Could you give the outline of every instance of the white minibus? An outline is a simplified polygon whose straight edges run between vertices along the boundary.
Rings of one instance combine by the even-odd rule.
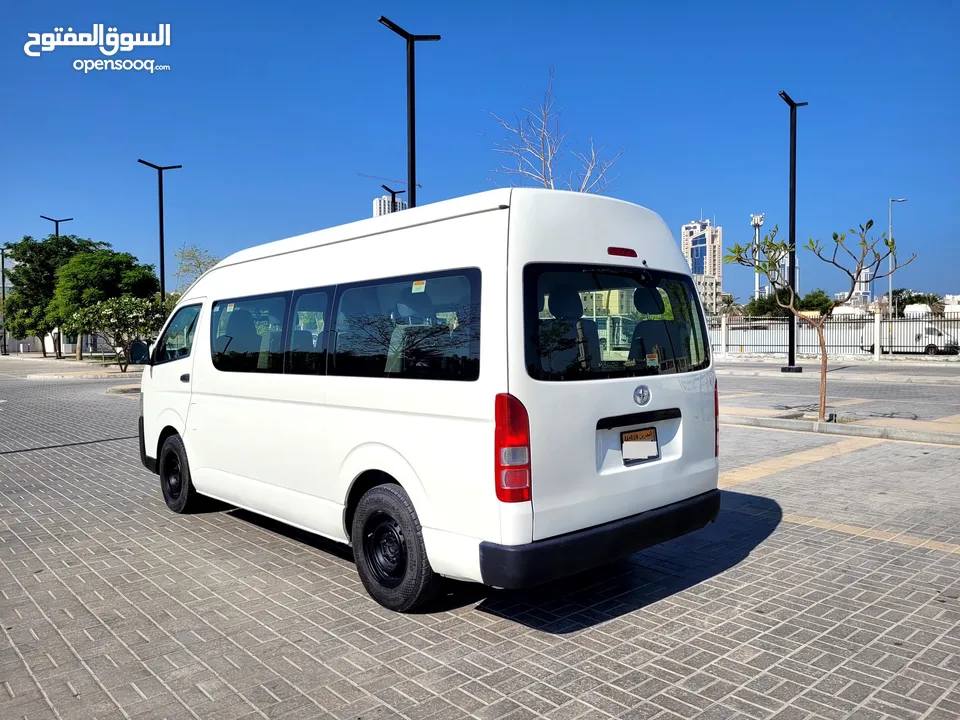
[[[210,497],[352,546],[359,577],[368,593],[383,606],[402,613],[424,605],[444,576],[509,589],[536,585],[600,565],[703,527],[719,513],[717,383],[703,311],[687,264],[663,219],[639,205],[600,196],[542,189],[497,189],[244,249],[219,262],[184,293],[152,347],[142,377],[139,435],[141,463],[159,476],[163,498],[173,512],[191,512]]]

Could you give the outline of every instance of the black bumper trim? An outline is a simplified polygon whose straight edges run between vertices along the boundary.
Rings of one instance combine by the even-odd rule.
[[[142,415],[138,420],[138,429],[139,447],[140,459],[143,466],[153,474],[158,474],[157,462],[155,458],[146,455],[143,419]]]
[[[719,511],[721,495],[719,489],[711,491],[659,508],[579,531],[518,546],[508,546],[482,541],[479,549],[481,578],[484,584],[495,588],[516,589],[537,585],[598,566],[697,530],[716,520]]]
[[[610,417],[603,418],[597,421],[597,430],[602,430],[631,425],[635,425],[659,422],[666,420],[681,418],[681,411],[678,407],[669,409],[655,410]]]

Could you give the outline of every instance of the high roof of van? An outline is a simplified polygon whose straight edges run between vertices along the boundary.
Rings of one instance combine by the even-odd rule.
[[[377,217],[369,218],[247,248],[232,254],[218,263],[217,268],[333,243],[445,219],[509,206],[514,193],[549,194],[557,196],[557,202],[605,202],[620,203],[624,201],[603,196],[542,188],[501,188],[441,201]]]

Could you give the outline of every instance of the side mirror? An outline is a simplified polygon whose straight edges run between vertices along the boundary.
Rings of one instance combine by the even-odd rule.
[[[150,361],[152,348],[144,341],[140,340],[136,340],[131,344],[130,360],[131,364],[140,365],[148,365],[152,363]]]

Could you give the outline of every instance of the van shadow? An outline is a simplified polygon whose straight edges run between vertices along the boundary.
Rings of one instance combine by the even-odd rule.
[[[770,498],[722,490],[720,513],[716,522],[688,535],[634,554],[619,561],[560,580],[530,589],[517,591],[499,591],[470,583],[450,583],[447,590],[431,610],[451,610],[477,602],[476,610],[500,617],[537,630],[554,634],[569,634],[609,621],[691,588],[734,567],[747,558],[776,528],[782,520],[782,507]]]
[[[721,491],[721,508],[716,522],[688,535],[634,554],[618,561],[567,578],[526,590],[497,590],[475,583],[447,581],[438,597],[421,610],[422,614],[456,611],[472,605],[477,610],[541,631],[559,635],[573,633],[614,619],[691,588],[734,567],[747,558],[776,528],[782,520],[782,507],[770,498],[729,491]],[[346,546],[242,509],[233,508],[228,511],[231,516],[352,563],[353,551]]]

